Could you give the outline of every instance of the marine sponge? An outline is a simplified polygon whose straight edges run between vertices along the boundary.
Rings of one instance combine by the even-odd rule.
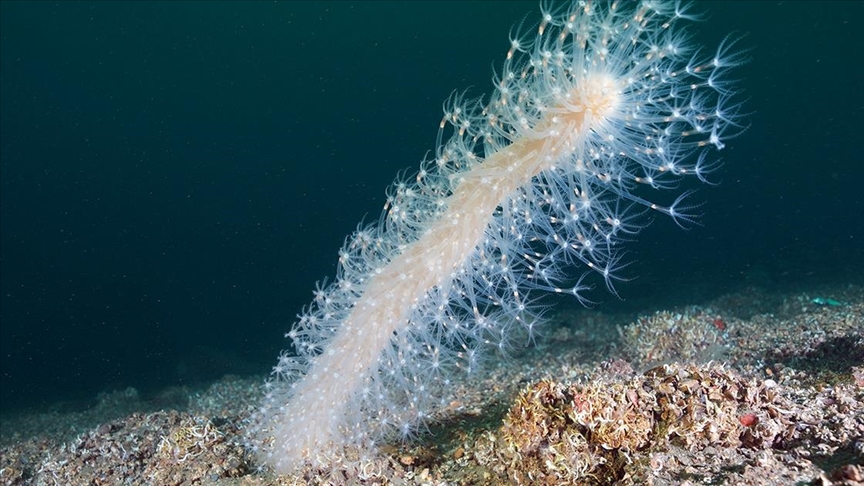
[[[495,444],[491,453],[478,459],[492,470],[499,470],[518,484],[568,484],[589,479],[603,483],[617,480],[625,475],[630,464],[647,458],[649,453],[675,447],[698,451],[709,446],[717,448],[764,448],[792,438],[795,433],[794,424],[784,414],[785,407],[773,381],[746,380],[721,365],[676,365],[658,366],[637,377],[612,383],[597,381],[587,384],[563,384],[545,379],[529,386],[516,398],[499,430],[485,439]]]

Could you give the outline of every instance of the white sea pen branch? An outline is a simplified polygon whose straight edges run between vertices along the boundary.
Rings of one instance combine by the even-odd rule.
[[[578,296],[583,287],[579,272],[589,271],[599,275],[613,292],[620,264],[619,241],[643,228],[641,207],[665,213],[681,225],[695,218],[682,203],[686,191],[668,207],[645,198],[653,190],[673,189],[684,176],[702,180],[713,164],[706,159],[708,149],[718,148],[743,125],[724,73],[745,61],[741,52],[733,52],[735,41],[724,41],[716,55],[701,57],[677,24],[688,20],[687,9],[665,1],[615,3],[578,1],[553,10],[546,9],[535,39],[513,39],[489,102],[467,101],[455,94],[446,104],[435,158],[424,162],[413,178],[396,181],[387,193],[386,207],[377,225],[359,228],[340,251],[336,281],[318,287],[314,300],[288,334],[295,352],[281,355],[265,399],[253,421],[252,442],[262,461],[284,474],[305,464],[322,465],[337,463],[345,445],[373,451],[376,444],[392,435],[409,436],[436,406],[446,402],[450,377],[456,369],[475,370],[483,347],[506,347],[514,326],[535,329],[531,292],[537,289]]]

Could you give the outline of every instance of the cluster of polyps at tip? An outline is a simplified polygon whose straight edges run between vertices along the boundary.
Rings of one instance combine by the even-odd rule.
[[[659,2],[609,4],[579,1],[561,8],[543,8],[543,18],[535,38],[514,38],[488,103],[456,95],[447,103],[434,159],[425,161],[413,177],[397,180],[388,191],[385,208],[377,224],[359,228],[340,250],[336,280],[318,287],[313,301],[289,332],[294,352],[281,355],[257,420],[256,434],[265,445],[264,460],[283,472],[345,444],[370,445],[393,432],[407,437],[447,395],[450,375],[455,368],[474,370],[482,348],[490,344],[505,350],[518,327],[532,331],[535,321],[530,290],[541,289],[578,296],[584,288],[573,267],[586,267],[599,273],[610,288],[620,265],[616,245],[622,236],[639,231],[639,206],[665,212],[679,221],[690,219],[678,201],[667,207],[633,194],[637,184],[656,189],[672,188],[680,177],[693,175],[701,179],[712,167],[705,157],[706,148],[723,148],[722,140],[739,124],[724,71],[743,61],[741,54],[730,51],[734,42],[723,42],[716,56],[700,56],[676,24],[690,17],[683,5]],[[405,301],[393,302],[369,290],[382,279]],[[398,290],[415,282],[425,282],[419,294],[400,294]],[[378,333],[386,344],[380,349],[365,349]]]
[[[714,55],[704,55],[691,45],[687,34],[675,24],[692,17],[684,4],[664,2],[625,2],[608,4],[582,1],[553,10],[545,7],[538,37],[528,40],[514,38],[490,102],[483,111],[470,116],[456,104],[445,117],[457,130],[456,145],[463,144],[465,138],[478,142],[479,150],[489,155],[519,139],[543,141],[538,157],[550,159],[529,185],[524,185],[507,201],[510,215],[502,226],[510,229],[508,237],[540,239],[543,256],[526,258],[533,281],[550,290],[563,290],[544,276],[544,269],[555,275],[574,259],[599,272],[610,286],[619,260],[612,248],[621,232],[630,234],[640,227],[630,206],[654,209],[672,216],[680,225],[694,218],[682,204],[687,191],[667,207],[634,194],[637,184],[663,190],[675,187],[681,177],[691,175],[701,180],[716,166],[706,158],[707,148],[723,149],[723,141],[741,130],[739,105],[729,102],[733,92],[725,73],[745,61],[745,52],[734,50],[735,39],[725,38]]]

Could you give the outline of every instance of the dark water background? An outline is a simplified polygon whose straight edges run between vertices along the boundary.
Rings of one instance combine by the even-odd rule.
[[[444,99],[455,89],[471,88],[473,95],[489,94],[492,70],[504,59],[511,24],[538,19],[537,2],[214,3],[84,2],[0,2],[0,271],[0,397],[3,411],[65,399],[92,397],[101,390],[134,386],[142,390],[217,378],[225,373],[266,373],[287,343],[281,338],[321,277],[334,275],[337,248],[361,219],[376,220],[386,187],[401,169],[414,170],[433,145]],[[752,47],[752,62],[738,71],[753,126],[724,149],[720,186],[699,189],[704,224],[685,232],[661,218],[629,245],[627,274],[638,278],[619,287],[623,302],[599,292],[602,312],[637,303],[647,310],[695,302],[748,285],[782,288],[861,281],[864,163],[863,4],[851,2],[780,2],[700,3],[709,18],[695,27],[697,42],[713,47],[730,31],[746,34],[743,44]]]

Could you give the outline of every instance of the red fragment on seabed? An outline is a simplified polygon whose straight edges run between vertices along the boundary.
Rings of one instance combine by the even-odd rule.
[[[747,427],[751,427],[755,426],[758,422],[758,418],[755,414],[749,413],[739,417],[739,422],[743,425]]]

